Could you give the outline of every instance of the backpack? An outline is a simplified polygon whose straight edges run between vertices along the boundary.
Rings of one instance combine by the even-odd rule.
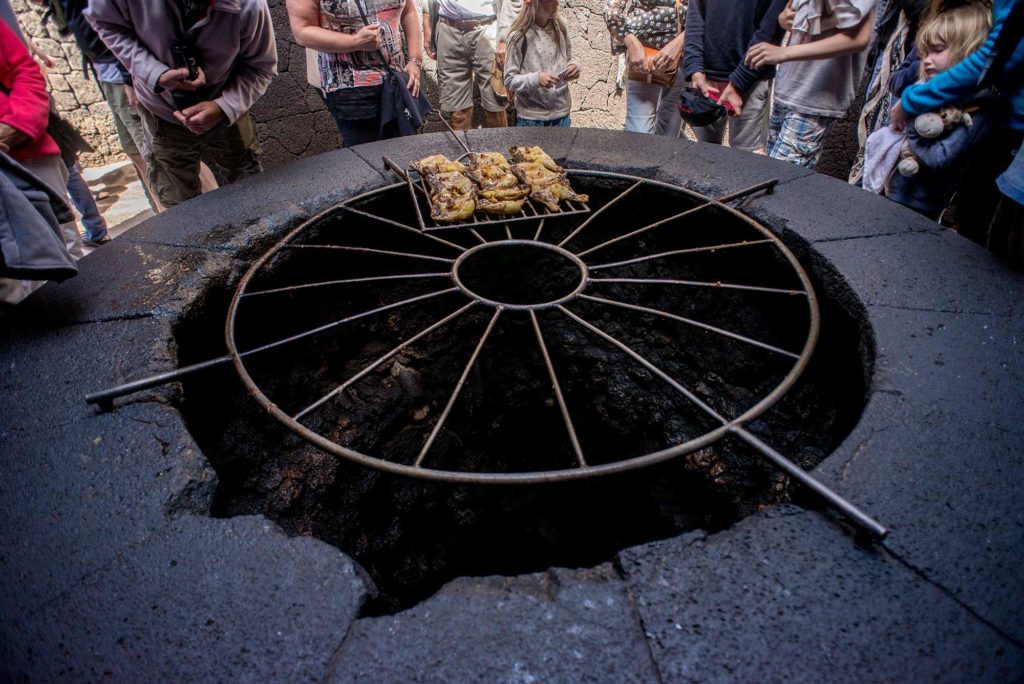
[[[83,56],[83,70],[88,75],[86,64],[107,63],[115,63],[116,59],[82,14],[87,7],[87,0],[47,0],[47,10],[42,20],[44,24],[51,19],[62,36],[72,35]]]

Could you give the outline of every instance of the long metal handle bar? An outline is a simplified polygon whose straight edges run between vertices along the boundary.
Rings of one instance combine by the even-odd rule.
[[[468,378],[470,372],[475,364],[503,309],[499,307],[495,311],[464,369],[442,413],[415,460],[415,467],[422,468],[422,463],[449,415]]]
[[[340,393],[412,344],[445,325],[456,318],[469,309],[476,305],[477,301],[472,301],[462,307],[405,340],[346,380],[334,389],[293,416],[294,420],[298,421]]]
[[[732,426],[729,431],[754,448],[778,467],[813,491],[861,528],[878,540],[887,537],[888,529],[832,490],[767,444],[741,426]]]
[[[710,416],[717,420],[732,433],[739,437],[755,448],[763,456],[816,493],[820,495],[855,524],[876,538],[881,539],[888,533],[887,529],[788,459],[745,430],[742,425],[732,423],[688,389],[627,345],[559,305],[557,308],[564,314],[585,328],[608,342],[625,353],[651,372],[656,375]]]
[[[605,269],[649,261],[666,257],[692,253],[707,252],[714,252],[720,250],[746,247],[764,244],[774,244],[773,240],[769,239],[762,239],[760,240],[751,240],[732,243],[726,243],[702,247],[682,249],[669,251],[632,259],[596,265],[587,267],[591,271]]]
[[[464,150],[466,155],[471,154],[471,150],[468,145],[468,141],[459,136],[459,132],[456,131],[445,118],[442,113],[438,110],[438,116],[441,121]],[[463,136],[465,136],[465,132],[463,130]]]
[[[88,404],[99,404],[107,408],[113,399],[146,389],[175,381],[192,373],[232,361],[231,356],[227,355],[131,382],[86,395],[85,399]],[[446,294],[457,292],[458,288],[447,289],[413,297],[344,318],[261,346],[238,354],[239,358],[269,350],[277,347],[333,328],[352,321],[381,312]]]
[[[588,466],[585,459],[565,400],[551,359],[534,310],[530,310],[529,315],[543,359],[548,371],[563,420],[566,426],[570,440],[576,456],[579,467],[584,468]]]

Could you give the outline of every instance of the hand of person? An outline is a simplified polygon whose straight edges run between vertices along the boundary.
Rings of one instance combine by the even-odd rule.
[[[202,68],[198,67],[198,74],[195,80],[188,80],[188,69],[183,67],[181,68],[169,69],[162,74],[158,80],[158,85],[165,89],[175,91],[195,91],[206,84],[205,74]]]
[[[627,65],[629,69],[641,71],[652,71],[651,66],[643,46],[637,38],[631,34],[624,40],[627,50],[626,57],[627,61]]]
[[[125,94],[128,105],[131,112],[137,115],[139,114],[138,107],[138,98],[133,86],[127,85],[125,87]]]
[[[567,81],[574,80],[578,79],[580,75],[580,70],[578,65],[574,63],[570,63],[566,68],[564,72],[563,80]]]
[[[1,142],[0,143],[0,152],[7,153],[9,152],[10,148],[5,144]]]
[[[718,102],[724,106],[732,108],[730,115],[738,115],[742,113],[744,102],[743,96],[736,90],[731,81],[722,92]]]
[[[792,29],[795,16],[795,11],[789,3],[787,5],[779,15],[778,20],[779,26],[785,31],[791,31]]]
[[[748,52],[744,60],[747,66],[755,70],[768,65],[778,65],[786,61],[786,57],[787,49],[767,42],[761,42],[751,47]]]
[[[28,43],[30,50],[32,56],[39,64],[45,76],[49,68],[52,69],[55,65],[54,59],[50,56],[29,39]]]
[[[14,148],[20,144],[29,140],[28,135],[17,129],[6,124],[0,124],[0,144],[3,144],[8,150]]]
[[[503,70],[504,68],[507,45],[505,41],[500,41],[495,45],[494,55],[496,64],[499,70]]]
[[[218,104],[212,101],[204,101],[183,110],[174,112],[174,117],[194,134],[200,135],[208,131],[224,118],[225,114]]]
[[[676,40],[672,40],[662,48],[653,59],[651,63],[652,71],[663,71],[669,69],[670,66],[677,61],[682,52],[682,43]]]
[[[691,82],[692,86],[700,91],[704,97],[709,97],[710,94],[719,94],[719,88],[709,84],[704,73],[702,72],[696,72],[691,77]]]
[[[410,94],[414,97],[418,96],[420,88],[420,66],[411,60],[405,65],[405,70],[408,75],[408,81],[407,83]]]
[[[900,100],[897,100],[890,113],[890,126],[897,131],[904,131],[910,119],[903,108]]]
[[[539,85],[544,88],[553,88],[558,82],[558,78],[554,75],[546,71],[540,71],[538,77]]]
[[[379,49],[381,45],[381,38],[379,30],[379,24],[369,24],[361,28],[354,36],[356,40],[356,50],[375,51]]]

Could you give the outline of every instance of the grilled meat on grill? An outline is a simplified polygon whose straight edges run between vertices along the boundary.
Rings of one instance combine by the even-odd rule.
[[[443,155],[438,154],[429,156],[411,163],[410,167],[419,172],[421,175],[426,176],[433,174],[449,172],[456,172],[465,173],[467,169],[461,162],[450,160]]]
[[[560,212],[559,203],[564,200],[569,200],[584,203],[589,201],[589,195],[575,193],[571,188],[564,172],[557,172],[553,171],[540,162],[521,162],[512,165],[513,173],[530,188],[530,197],[539,201],[552,212]]]
[[[510,153],[514,162],[534,162],[539,163],[549,170],[555,172],[560,172],[564,171],[541,147],[537,146],[528,147],[524,146],[515,146],[510,148]]]
[[[466,219],[473,215],[476,208],[476,187],[465,174],[456,171],[431,174],[425,177],[430,188],[431,219],[439,222],[450,223]]]
[[[529,192],[529,188],[521,183],[513,173],[509,162],[498,152],[470,154],[471,165],[468,175],[480,188],[478,195],[477,208],[481,213],[505,215],[516,214],[520,212]]]

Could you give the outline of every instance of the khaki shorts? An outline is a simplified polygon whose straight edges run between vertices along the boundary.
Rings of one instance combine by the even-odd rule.
[[[139,155],[145,148],[145,139],[140,117],[129,107],[128,100],[125,91],[126,86],[122,84],[99,81],[100,88],[112,113],[116,131],[122,150],[128,155]]]
[[[496,95],[490,84],[494,56],[496,21],[464,32],[447,24],[442,20],[437,23],[437,69],[440,92],[440,107],[442,111],[449,112],[467,109],[473,105],[473,81],[480,90],[482,106],[487,111],[494,112],[505,111],[505,102]]]
[[[262,169],[257,156],[261,151],[257,142],[250,115],[246,112],[231,126],[224,119],[204,135],[195,135],[180,125],[163,120],[142,109],[142,120],[149,148],[145,156],[149,183],[160,202],[166,207],[173,206],[200,194],[199,161],[205,161],[229,184],[259,173]]]

